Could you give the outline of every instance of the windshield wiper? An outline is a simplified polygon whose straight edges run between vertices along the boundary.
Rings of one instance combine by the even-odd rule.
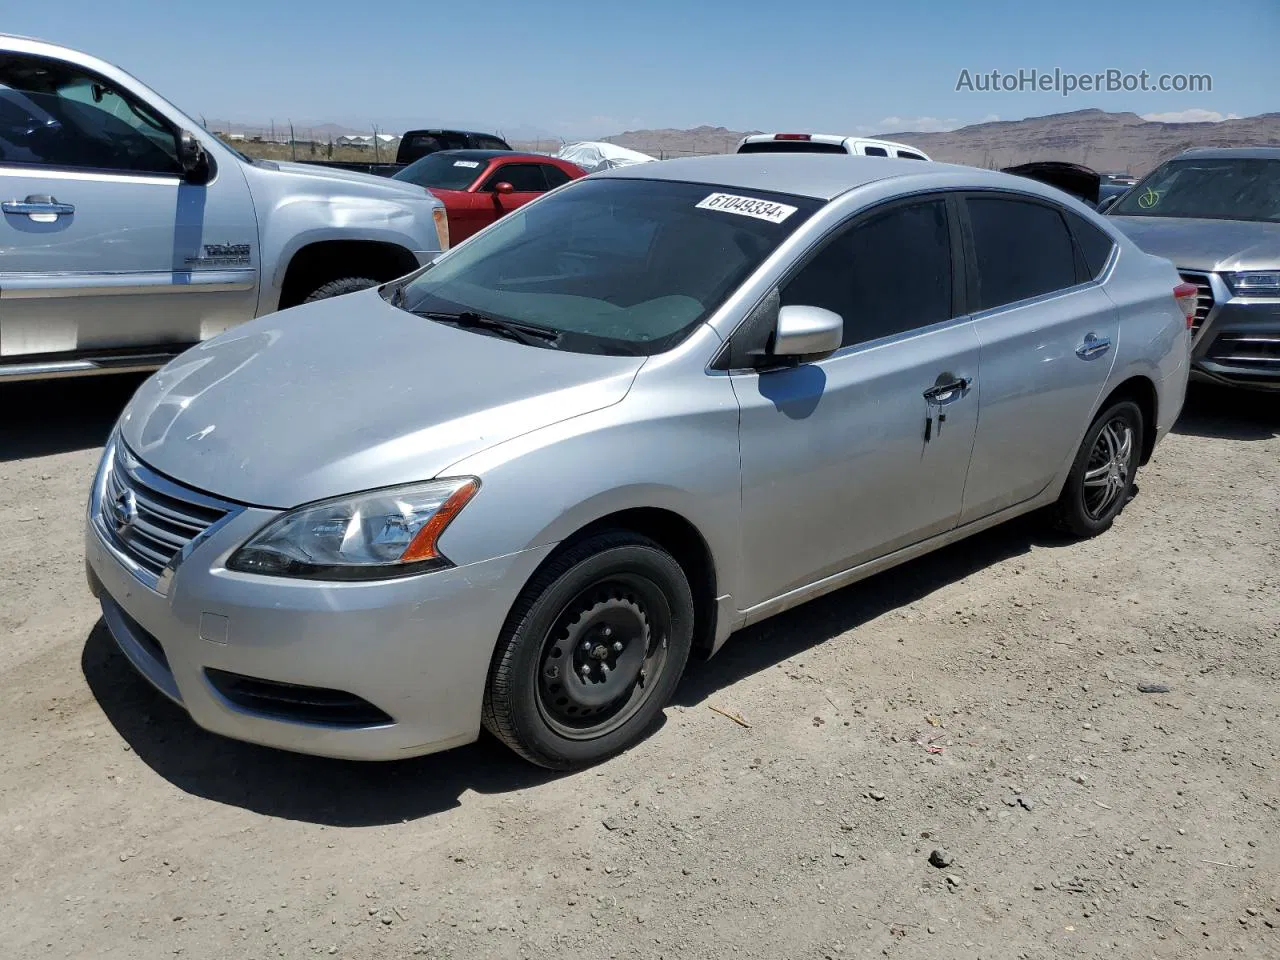
[[[535,325],[500,319],[473,311],[465,311],[456,313],[429,311],[412,311],[417,315],[440,322],[453,324],[460,327],[490,331],[526,345],[544,347],[556,347],[561,336],[560,332]]]

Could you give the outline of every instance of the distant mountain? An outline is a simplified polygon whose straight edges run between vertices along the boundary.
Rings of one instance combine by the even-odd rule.
[[[906,132],[875,135],[916,145],[937,160],[996,168],[1037,160],[1062,160],[1081,163],[1101,171],[1126,171],[1142,175],[1170,156],[1193,147],[1280,145],[1280,112],[1218,122],[1170,123],[1147,121],[1132,113],[1115,113],[1090,109],[1020,120],[981,123],[946,132]],[[665,129],[629,131],[604,139],[660,157],[730,152],[744,135],[758,131],[734,131],[721,127],[702,126],[688,130]]]

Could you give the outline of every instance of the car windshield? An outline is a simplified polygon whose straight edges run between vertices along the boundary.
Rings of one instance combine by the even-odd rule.
[[[438,152],[422,157],[396,173],[392,179],[406,181],[428,188],[456,190],[465,190],[486,166],[488,161],[461,157],[455,154]]]
[[[1206,158],[1173,160],[1158,168],[1110,209],[1111,215],[1280,222],[1280,160],[1257,158]]]
[[[392,301],[415,313],[472,313],[541,327],[560,335],[554,346],[581,352],[651,355],[673,347],[723,302],[771,252],[820,206],[819,201],[762,191],[653,180],[608,178],[581,181],[513,212],[450,253],[412,281]]]

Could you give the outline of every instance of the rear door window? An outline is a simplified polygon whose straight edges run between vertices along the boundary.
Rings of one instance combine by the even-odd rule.
[[[976,283],[976,310],[986,310],[1071,287],[1078,283],[1074,247],[1064,219],[1058,209],[1043,203],[1000,196],[969,196],[965,200],[974,252]]]
[[[782,304],[820,306],[840,314],[844,320],[844,345],[863,343],[944,321],[953,317],[953,271],[947,209],[944,199],[938,198],[893,207],[881,213],[874,213],[835,236],[782,290]]]
[[[865,156],[888,157],[888,153],[887,150],[881,147],[868,145],[863,148],[863,153]]]
[[[899,158],[924,161],[925,157],[917,153],[900,150],[896,153]]]
[[[473,138],[477,149],[492,150],[502,150],[506,151],[511,149],[506,142],[495,137],[481,135]]]

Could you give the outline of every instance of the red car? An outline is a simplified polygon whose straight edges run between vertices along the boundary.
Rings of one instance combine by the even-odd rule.
[[[574,164],[549,156],[511,151],[461,149],[435,152],[414,162],[395,174],[393,179],[411,182],[426,188],[445,205],[448,219],[450,245],[460,242],[507,213],[553,188],[585,175],[586,171]]]

